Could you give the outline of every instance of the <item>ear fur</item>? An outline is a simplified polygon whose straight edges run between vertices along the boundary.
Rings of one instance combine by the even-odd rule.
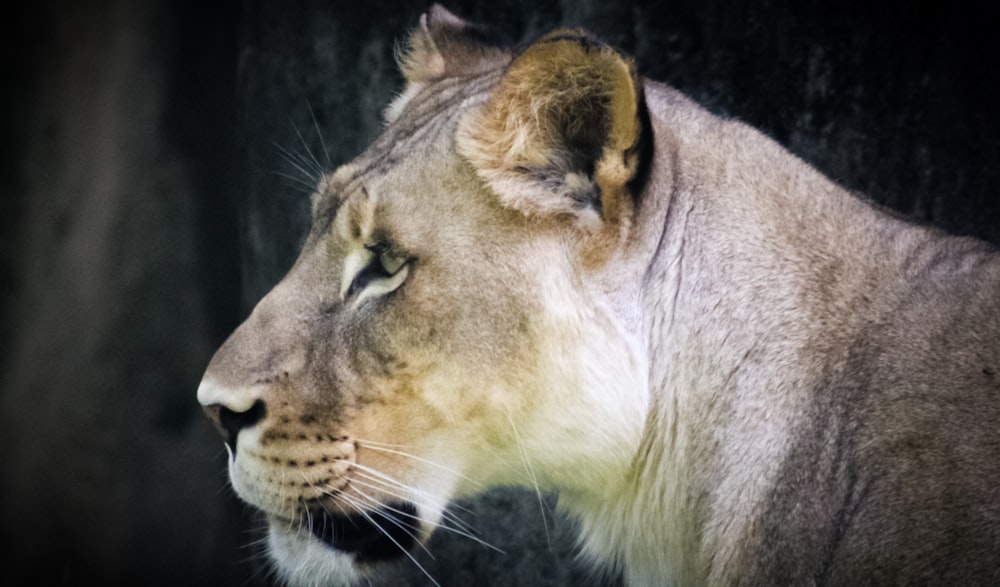
[[[434,4],[429,11],[421,16],[417,29],[412,32],[399,59],[401,71],[409,84],[425,83],[443,78],[478,74],[507,63],[510,58],[505,46],[495,33],[490,30],[468,22],[453,14],[439,4]]]
[[[579,31],[561,30],[548,34],[515,58],[499,85],[483,107],[463,120],[459,138],[459,149],[506,204],[530,216],[572,216],[590,225],[622,225],[629,219],[633,206],[627,185],[637,172],[639,158],[641,85],[632,62],[608,46]]]

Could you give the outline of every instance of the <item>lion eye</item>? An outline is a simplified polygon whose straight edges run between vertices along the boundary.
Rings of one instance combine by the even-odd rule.
[[[345,264],[345,272],[341,296],[344,301],[351,300],[355,306],[366,298],[384,295],[397,289],[405,280],[409,272],[408,258],[382,245],[372,245],[356,251],[349,256]]]
[[[394,275],[401,269],[406,262],[406,258],[400,255],[394,254],[387,251],[381,251],[378,256],[378,260],[387,275]]]

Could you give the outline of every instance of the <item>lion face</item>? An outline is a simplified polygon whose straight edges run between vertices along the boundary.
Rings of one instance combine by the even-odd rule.
[[[555,487],[582,496],[592,487],[604,487],[636,450],[646,407],[641,348],[615,309],[631,306],[631,292],[602,271],[624,223],[616,201],[629,174],[614,175],[597,142],[565,162],[533,160],[566,148],[546,143],[566,138],[541,131],[527,137],[532,153],[520,153],[511,145],[496,153],[496,97],[511,92],[511,75],[475,59],[476,73],[459,83],[446,77],[435,83],[411,76],[410,88],[394,106],[385,134],[357,159],[322,180],[313,197],[311,232],[295,265],[214,356],[199,390],[199,399],[228,441],[231,483],[240,497],[269,516],[271,552],[286,579],[349,583],[379,561],[403,556],[437,528],[450,526],[443,511],[450,500],[500,483]],[[409,71],[435,56],[420,55],[420,43],[436,35],[457,35],[465,25],[436,12],[414,37]],[[585,59],[589,50],[578,38],[569,38],[567,51]],[[617,162],[629,159],[621,150],[606,149]],[[599,111],[609,130],[616,128],[611,114]],[[511,56],[492,56],[503,67]]]
[[[455,156],[444,154],[431,161],[403,162],[370,171],[365,157],[327,178],[315,196],[313,231],[292,271],[261,303],[215,357],[206,375],[203,394],[236,414],[220,416],[231,428],[231,483],[242,498],[275,517],[276,532],[308,529],[319,538],[362,559],[395,553],[390,537],[404,543],[424,538],[438,519],[449,495],[469,490],[465,474],[472,454],[492,454],[510,433],[497,428],[507,414],[519,418],[526,408],[509,390],[520,389],[538,342],[528,318],[538,314],[537,301],[519,298],[515,292],[527,281],[526,268],[511,262],[525,253],[513,230],[486,229],[504,216],[473,183],[473,172]],[[348,519],[361,527],[370,520],[349,518],[353,512],[384,516],[390,535],[352,536]],[[440,196],[460,190],[471,197],[461,206]],[[260,417],[248,427],[244,414]]]

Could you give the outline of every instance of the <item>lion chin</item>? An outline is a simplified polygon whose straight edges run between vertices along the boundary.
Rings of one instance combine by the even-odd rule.
[[[315,536],[310,531],[287,526],[286,523],[272,521],[269,530],[269,556],[274,560],[279,560],[283,563],[275,567],[276,574],[283,583],[294,585],[351,585],[357,583],[364,575],[361,568],[355,561],[355,554],[336,549]]]
[[[311,584],[349,585],[371,576],[378,563],[404,558],[416,545],[420,529],[414,522],[417,518],[417,507],[409,502],[388,503],[376,510],[346,514],[331,514],[320,509],[312,510],[301,525],[275,516],[269,523],[270,556],[284,563],[276,570],[284,581],[294,585]]]

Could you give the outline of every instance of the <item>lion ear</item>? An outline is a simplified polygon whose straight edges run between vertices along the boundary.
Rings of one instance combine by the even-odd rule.
[[[502,39],[494,31],[468,22],[453,14],[439,4],[434,4],[429,11],[421,16],[418,27],[410,35],[400,56],[400,68],[409,85],[421,84],[443,78],[477,74],[492,69],[509,61],[510,56]]]
[[[637,171],[639,158],[641,85],[632,62],[608,46],[578,31],[560,30],[545,36],[513,60],[506,74],[483,107],[464,118],[459,138],[459,149],[506,204],[531,216],[568,215],[612,225],[628,218],[633,205],[627,186]]]

